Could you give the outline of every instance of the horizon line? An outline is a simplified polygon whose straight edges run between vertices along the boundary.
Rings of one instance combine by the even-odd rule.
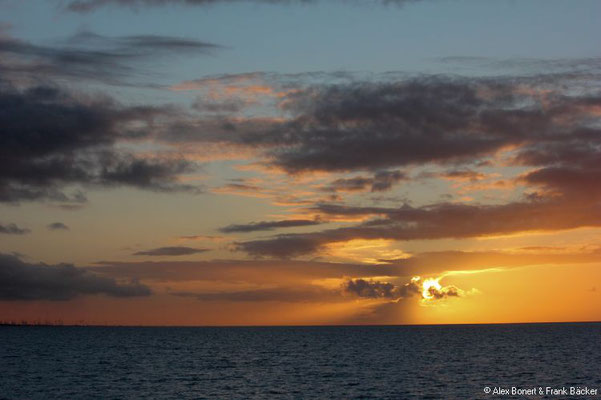
[[[435,327],[458,326],[492,326],[515,325],[532,325],[587,324],[601,324],[601,320],[593,320],[589,321],[551,321],[529,322],[507,322],[485,323],[452,323],[430,324],[337,324],[303,325],[293,324],[287,325],[283,324],[279,325],[145,325],[101,324],[51,323],[14,323],[0,322],[0,327],[6,327],[10,326],[15,327],[98,327],[105,328],[109,327],[122,328],[292,328],[347,327]]]

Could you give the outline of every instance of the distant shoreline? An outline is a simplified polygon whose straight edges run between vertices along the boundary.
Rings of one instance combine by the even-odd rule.
[[[377,327],[397,327],[401,328],[424,327],[479,327],[502,326],[529,325],[576,325],[601,324],[601,321],[569,321],[565,322],[526,322],[504,323],[477,323],[455,324],[374,324],[364,325],[358,324],[336,325],[127,325],[105,324],[91,324],[81,323],[77,324],[42,322],[44,323],[28,322],[0,322],[0,327],[47,327],[60,328],[67,327],[71,328],[75,327],[96,328],[243,328],[345,328],[355,328],[360,327],[364,328]]]

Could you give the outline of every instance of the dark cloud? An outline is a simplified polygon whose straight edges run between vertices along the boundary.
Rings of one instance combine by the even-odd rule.
[[[51,230],[55,231],[58,230],[69,230],[69,227],[63,223],[59,222],[55,222],[48,225],[47,226],[48,229]]]
[[[407,176],[403,172],[399,171],[380,171],[375,174],[372,181],[371,186],[371,192],[377,192],[389,190],[394,185],[402,180],[407,179]]]
[[[414,240],[453,238],[463,238],[514,233],[528,231],[552,231],[584,227],[601,226],[601,205],[595,198],[579,201],[565,197],[509,203],[498,205],[473,205],[449,203],[434,204],[422,207],[414,207],[407,205],[398,208],[318,206],[318,210],[327,215],[382,216],[353,226],[326,230],[319,232],[277,235],[271,238],[236,243],[239,249],[253,256],[266,256],[287,258],[316,252],[329,243],[347,241],[355,239],[387,239],[407,241]]]
[[[532,146],[519,152],[515,160],[518,164],[532,166],[541,167],[526,173],[520,178],[523,183],[539,187],[552,194],[567,197],[574,201],[593,201],[601,197],[601,188],[599,184],[601,177],[601,131],[591,130],[582,130],[572,137],[553,143],[545,143]],[[601,107],[601,100],[598,105]]]
[[[190,185],[178,183],[177,176],[194,170],[194,164],[186,160],[180,160],[158,159],[153,160],[145,159],[138,159],[133,156],[129,155],[124,157],[113,157],[113,162],[108,164],[101,171],[99,183],[106,185],[123,185],[158,191],[185,191],[198,192],[201,190]]]
[[[448,179],[457,180],[468,180],[474,182],[485,178],[485,174],[475,171],[468,169],[463,169],[459,170],[453,170],[445,172],[441,176]]]
[[[84,97],[53,87],[43,86],[22,90],[0,85],[0,182],[0,202],[17,202],[27,200],[50,200],[63,203],[80,204],[86,201],[85,195],[78,189],[71,194],[63,192],[64,187],[73,185],[104,186],[131,186],[146,189],[164,191],[198,191],[198,188],[178,182],[178,175],[195,169],[195,164],[179,159],[141,158],[117,148],[117,143],[124,140],[137,140],[148,136],[156,119],[163,117],[171,111],[156,107],[124,107],[107,98],[97,97]]]
[[[180,236],[177,238],[181,240],[200,241],[204,241],[202,240],[211,241],[220,241],[225,240],[225,236],[204,235],[186,235],[182,236]]]
[[[176,5],[205,6],[241,2],[245,0],[72,0],[68,2],[67,8],[72,11],[77,12],[89,12],[97,8],[104,6],[112,5],[132,7],[153,6]],[[308,4],[317,2],[320,0],[249,0],[256,3],[275,4]],[[402,5],[424,0],[374,0],[372,3]]]
[[[262,189],[261,187],[254,185],[250,185],[242,183],[232,183],[224,186],[223,187],[223,188],[236,190],[247,191],[261,191]]]
[[[275,260],[239,260],[132,262],[102,262],[100,266],[88,268],[94,273],[125,280],[137,278],[152,282],[183,282],[196,281],[235,282],[249,285],[251,289],[199,293],[189,292],[171,294],[194,297],[207,301],[331,301],[338,301],[341,294],[394,301],[411,297],[423,298],[423,280],[415,275],[446,276],[451,271],[463,271],[489,269],[494,270],[544,264],[555,265],[572,265],[598,262],[601,253],[599,249],[585,252],[579,251],[568,253],[564,249],[550,248],[531,248],[517,252],[485,251],[470,252],[456,251],[446,251],[419,253],[407,258],[395,260],[382,260],[383,264],[360,264],[289,260],[284,262]],[[430,300],[464,295],[462,291],[451,285],[438,288],[434,285],[434,289],[428,289],[427,296]],[[324,279],[344,279],[341,287],[328,290],[309,284],[314,281]],[[382,280],[382,276],[391,277],[389,282]]]
[[[150,288],[137,282],[119,283],[115,279],[99,276],[85,269],[78,268],[70,264],[47,265],[43,264],[33,264],[27,263],[12,255],[0,254],[0,300],[11,301],[24,300],[28,301],[39,300],[50,300],[54,301],[69,300],[82,295],[91,295],[102,294],[115,297],[123,297],[146,296],[151,294]]]
[[[357,176],[359,177],[347,178],[343,178],[337,179],[329,184],[324,190],[329,191],[343,191],[348,192],[363,191],[372,184],[372,179],[367,177]]]
[[[170,247],[163,247],[137,252],[133,255],[158,256],[176,256],[189,255],[201,253],[209,251],[208,249],[193,248],[189,247],[179,246],[174,246]]]
[[[87,43],[115,49],[114,53],[118,56],[127,57],[157,55],[157,52],[166,51],[164,52],[206,51],[206,50],[221,47],[214,44],[196,40],[185,38],[155,35],[137,35],[117,37],[110,37],[104,36],[88,31],[84,31],[74,35],[68,39],[68,43],[73,44],[82,44]]]
[[[219,113],[223,113],[227,114],[234,113],[241,111],[249,104],[239,99],[222,101],[217,101],[203,98],[199,98],[192,104],[192,108],[202,112]]]
[[[312,226],[320,224],[324,222],[319,220],[314,220],[292,219],[293,220],[269,221],[254,222],[247,224],[231,225],[221,228],[220,231],[224,233],[252,232],[257,231],[267,231],[279,228],[301,227],[306,226]]]
[[[428,300],[438,300],[450,297],[457,297],[461,296],[461,290],[454,286],[449,286],[443,287],[439,285],[430,285],[424,286],[427,282],[418,277],[414,277],[408,282],[402,285],[398,286],[388,282],[382,282],[373,280],[357,279],[349,279],[343,285],[343,290],[347,293],[360,297],[373,298],[384,298],[392,300],[398,300],[416,295]]]
[[[548,167],[536,170],[523,175],[522,180],[532,185],[538,185],[556,194],[587,199],[598,199],[601,195],[601,185],[598,184],[601,182],[601,168],[583,168],[568,166],[559,166],[555,167]]]
[[[361,279],[348,279],[343,285],[343,290],[348,293],[351,293],[359,297],[376,298],[382,298],[397,299],[401,297],[398,286],[388,282],[384,282]]]
[[[434,299],[443,299],[449,297],[459,297],[461,292],[457,287],[453,286],[446,287],[439,289],[431,285],[426,291],[429,298]]]
[[[39,45],[6,36],[0,36],[0,71],[5,79],[10,78],[14,80],[26,78],[36,81],[47,79],[60,78],[92,80],[115,84],[125,84],[124,78],[140,72],[139,64],[166,55],[205,53],[221,47],[217,45],[190,39],[152,35],[113,37],[102,36],[91,32],[80,32],[62,43],[54,46]]]
[[[291,234],[279,235],[270,239],[253,240],[249,241],[236,243],[237,249],[245,252],[252,256],[259,257],[267,256],[279,258],[289,258],[314,253],[324,245],[328,243],[325,233]]]
[[[425,76],[395,81],[353,81],[349,83],[298,85],[280,102],[280,108],[290,117],[286,120],[263,118],[207,118],[199,121],[178,123],[163,136],[163,140],[179,142],[194,141],[216,142],[250,147],[263,153],[265,164],[279,167],[292,174],[310,171],[379,171],[397,167],[433,163],[452,167],[457,173],[470,170],[464,166],[481,165],[483,159],[511,146],[518,148],[526,155],[539,151],[542,146],[571,145],[597,143],[600,131],[594,121],[599,118],[593,113],[601,98],[593,89],[579,96],[562,94],[561,84],[570,85],[565,76],[544,85],[537,81],[537,77],[472,79],[443,76]],[[355,190],[370,187],[374,191],[385,190],[401,179],[400,172],[381,173],[372,178],[360,177],[339,181],[331,186]],[[544,89],[553,93],[542,97]]]
[[[402,180],[407,179],[407,177],[402,171],[379,171],[371,178],[360,176],[358,177],[337,179],[323,189],[327,191],[346,191],[350,192],[357,191],[371,190],[371,192],[382,192],[390,189],[396,184]]]
[[[432,162],[458,162],[489,154],[510,143],[519,143],[522,139],[514,133],[505,135],[501,132],[495,132],[483,122],[483,109],[500,110],[507,100],[498,98],[484,99],[478,95],[478,84],[457,80],[434,78],[424,78],[400,83],[356,83],[345,85],[314,87],[292,95],[285,107],[297,117],[287,126],[288,145],[271,151],[273,163],[290,172],[299,172],[310,170],[343,171],[358,169],[374,169]]]
[[[30,233],[30,230],[25,228],[21,228],[17,226],[17,225],[13,223],[10,223],[6,225],[0,224],[0,234],[20,235],[24,235],[25,234]]]
[[[570,148],[574,156],[578,151],[589,151],[597,147],[600,134],[597,111],[601,97],[595,86],[580,90],[571,74],[550,77],[541,76],[527,77],[467,78],[444,76],[426,76],[389,81],[383,77],[374,81],[351,79],[339,84],[297,82],[279,104],[279,108],[286,113],[288,119],[218,117],[179,123],[163,136],[164,140],[178,142],[194,141],[213,142],[250,147],[263,155],[265,164],[279,167],[292,174],[314,171],[386,171],[392,168],[415,165],[436,164],[451,168],[449,178],[461,178],[501,150],[515,147],[519,160],[525,163],[536,157],[550,161],[559,148],[565,153]],[[385,190],[403,177],[383,172],[373,178],[362,176],[339,180],[332,184],[331,189],[352,190]],[[587,76],[588,81],[595,81],[595,76]]]

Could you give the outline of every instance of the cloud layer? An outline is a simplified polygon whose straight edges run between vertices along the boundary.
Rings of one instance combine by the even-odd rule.
[[[25,228],[22,228],[13,223],[11,223],[4,225],[5,224],[0,224],[0,234],[18,235],[22,235],[26,234],[30,232],[30,230]]]
[[[128,186],[158,191],[198,191],[195,187],[177,182],[177,176],[195,169],[194,164],[183,159],[168,159],[157,157],[141,157],[123,150],[117,150],[118,141],[139,139],[149,135],[153,119],[159,117],[164,111],[151,107],[123,107],[108,98],[88,98],[79,96],[54,87],[40,86],[22,90],[0,84],[0,126],[0,202],[17,202],[27,200],[49,200],[76,203],[82,203],[87,200],[81,191],[73,190],[71,194],[64,192],[64,188],[72,185],[95,186]]]
[[[151,294],[150,288],[137,282],[125,283],[119,283],[115,279],[99,276],[81,268],[68,264],[50,265],[26,263],[14,255],[0,254],[0,300],[11,301],[21,300],[26,301],[40,300],[63,301],[69,300],[82,295],[96,295],[101,294],[114,297],[124,297],[147,296]]]
[[[68,9],[75,12],[88,12],[100,7],[109,5],[113,5],[133,7],[150,6],[173,5],[207,6],[219,4],[225,4],[230,3],[241,2],[244,0],[73,0],[68,3]],[[255,3],[278,4],[308,4],[317,2],[319,0],[250,0]],[[392,4],[401,5],[416,2],[421,0],[374,0],[373,3],[378,4]]]
[[[348,293],[361,297],[372,298],[382,298],[394,300],[398,300],[416,295],[420,295],[422,299],[429,300],[439,300],[450,297],[459,297],[461,294],[461,290],[454,286],[441,287],[437,280],[431,279],[424,280],[420,277],[413,277],[409,282],[398,286],[388,282],[383,282],[375,280],[355,279],[350,279],[345,282],[343,286],[343,290]]]
[[[135,252],[134,255],[143,256],[141,255],[150,256],[179,256],[196,254],[205,252],[210,250],[206,249],[194,248],[182,246],[173,246],[169,247],[163,247],[147,250]]]
[[[61,44],[51,46],[35,44],[0,34],[0,74],[5,79],[34,82],[38,82],[43,79],[61,79],[94,81],[112,84],[125,84],[125,78],[140,74],[144,62],[155,62],[163,56],[205,54],[219,48],[218,45],[190,39],[155,35],[140,35],[116,37],[108,37],[87,31],[82,31],[70,37]]]
[[[258,231],[269,231],[278,228],[287,228],[309,226],[319,225],[323,221],[315,220],[291,219],[292,220],[270,221],[253,222],[248,224],[241,224],[231,225],[221,228],[220,231],[224,233],[242,233]]]

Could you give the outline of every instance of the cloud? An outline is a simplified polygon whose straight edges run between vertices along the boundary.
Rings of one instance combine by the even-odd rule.
[[[69,227],[63,223],[59,222],[55,222],[48,225],[47,226],[48,229],[53,231],[62,230],[69,230]]]
[[[460,297],[471,292],[462,290],[452,285],[441,285],[440,281],[456,275],[474,273],[499,273],[508,269],[543,264],[573,266],[577,264],[598,263],[601,251],[598,247],[585,251],[579,246],[573,249],[549,248],[534,248],[506,251],[444,251],[419,253],[395,260],[382,260],[382,264],[367,264],[289,260],[243,260],[108,262],[99,263],[98,267],[89,267],[90,271],[104,276],[125,280],[137,278],[150,283],[168,286],[171,294],[194,297],[204,301],[272,301],[303,302],[338,301],[345,294],[359,297],[395,301],[412,297],[428,302],[451,297]],[[190,282],[202,285],[203,289],[191,289]]]
[[[219,229],[221,232],[226,233],[250,232],[259,231],[267,231],[279,228],[301,227],[306,226],[312,226],[320,224],[324,222],[319,220],[314,220],[292,219],[293,220],[270,221],[253,222],[248,224],[234,225],[230,225]]]
[[[173,246],[169,247],[163,247],[142,251],[137,252],[133,255],[160,256],[176,256],[189,255],[201,253],[209,251],[209,249],[204,249],[187,247],[183,246]]]
[[[113,84],[124,84],[124,78],[140,72],[139,63],[165,56],[173,56],[179,54],[205,54],[221,47],[214,44],[191,39],[154,35],[145,35],[114,37],[108,37],[89,32],[83,31],[54,46],[39,45],[16,39],[6,35],[0,36],[0,72],[5,80],[24,80],[39,81],[44,78],[49,79],[59,78],[93,80]]]
[[[114,297],[124,297],[147,296],[151,294],[150,288],[138,282],[120,283],[114,279],[97,275],[85,269],[78,268],[70,264],[47,265],[27,263],[12,255],[0,254],[0,300],[9,301],[15,301],[22,300],[26,301],[41,300],[62,301],[69,300],[82,295],[93,295],[102,294]]]
[[[327,191],[348,191],[346,192],[363,191],[368,189],[372,192],[380,192],[388,190],[392,188],[392,186],[403,180],[407,179],[407,177],[402,171],[378,171],[373,177],[369,178],[361,176],[350,178],[343,178],[333,181],[323,189]]]
[[[439,284],[437,279],[427,279],[423,280],[420,276],[415,276],[408,283],[398,286],[388,282],[383,282],[375,280],[355,279],[349,279],[343,285],[343,290],[347,293],[360,297],[373,298],[384,298],[392,300],[397,300],[410,297],[416,295],[427,301],[438,300],[450,297],[459,297],[464,293],[454,285],[443,287]]]
[[[276,148],[270,152],[274,164],[292,173],[312,170],[333,171],[348,171],[358,169],[377,169],[414,164],[459,162],[492,153],[503,146],[521,141],[518,135],[504,135],[493,131],[482,119],[486,109],[496,110],[504,106],[501,99],[484,99],[478,95],[478,84],[457,80],[430,77],[400,82],[372,83],[368,82],[310,88],[291,95],[285,107],[297,117],[287,126],[290,138],[286,147]]]
[[[204,98],[198,98],[192,105],[193,108],[197,110],[202,112],[221,113],[235,113],[241,111],[246,107],[249,103],[242,100],[237,99],[231,100],[223,100],[219,101],[215,100],[208,100]]]
[[[253,240],[249,241],[236,243],[236,248],[247,253],[252,256],[259,257],[267,256],[279,258],[289,258],[314,253],[329,241],[321,239],[324,237],[318,232],[313,234],[295,234],[279,235],[270,239]]]
[[[359,279],[348,279],[343,285],[343,290],[348,293],[351,293],[359,297],[376,298],[382,298],[397,299],[402,297],[399,290],[399,287],[387,282],[383,282],[371,280]]]
[[[0,84],[0,109],[5,110],[0,115],[0,124],[3,128],[0,134],[0,202],[11,202],[43,200],[80,204],[86,201],[85,195],[78,189],[71,194],[63,192],[64,187],[73,185],[96,186],[128,186],[157,191],[179,191],[198,192],[200,188],[178,182],[178,176],[196,169],[196,164],[180,159],[172,159],[141,157],[118,148],[118,143],[125,140],[138,140],[148,136],[155,119],[166,115],[172,111],[156,107],[123,107],[112,100],[102,97],[88,97],[68,92],[56,87],[41,86],[20,90]]]
[[[182,159],[178,160],[166,159],[140,159],[130,155],[123,157],[112,157],[112,164],[110,163],[103,169],[100,175],[100,183],[106,185],[124,185],[164,192],[175,191],[181,191],[200,192],[201,188],[196,188],[190,185],[182,184],[177,181],[177,176],[194,170],[194,163]]]
[[[543,159],[544,153],[563,148],[587,152],[594,149],[599,138],[598,115],[600,97],[593,87],[582,93],[575,92],[574,75],[567,73],[552,78],[541,76],[528,77],[466,78],[446,76],[424,76],[399,79],[382,77],[372,80],[350,79],[338,84],[323,82],[307,84],[301,81],[288,84],[289,92],[278,102],[278,110],[286,118],[245,118],[223,116],[179,123],[161,137],[168,142],[203,142],[248,147],[263,156],[262,164],[281,169],[293,175],[314,171],[339,172],[375,171],[373,178],[363,176],[335,181],[330,189],[353,190],[386,190],[403,178],[400,172],[379,173],[393,168],[433,164],[452,168],[448,178],[465,178],[470,169],[503,150],[515,149],[516,160],[526,163],[535,158]],[[262,79],[279,79],[262,75]],[[546,160],[551,160],[552,154],[547,154]]]
[[[226,240],[226,237],[222,236],[208,235],[183,235],[185,236],[180,236],[176,239],[183,241],[203,241],[218,242]]]
[[[30,233],[30,230],[25,228],[21,228],[17,226],[17,225],[13,223],[10,223],[6,225],[0,224],[0,234],[20,235],[24,235],[25,234]]]
[[[285,260],[241,260],[105,262],[88,269],[96,274],[123,280],[140,279],[146,282],[167,285],[172,289],[170,293],[194,297],[204,300],[245,301],[334,301],[344,294],[361,297],[394,301],[411,297],[424,299],[424,283],[427,287],[425,301],[434,301],[440,298],[461,296],[465,293],[451,285],[438,287],[436,283],[448,277],[460,274],[501,272],[507,269],[535,265],[573,265],[587,263],[598,263],[601,251],[598,247],[585,251],[578,247],[573,249],[543,248],[534,248],[506,251],[445,251],[418,253],[397,260],[381,260],[382,264],[363,264],[338,262]],[[204,282],[204,291],[190,289],[189,282]],[[437,277],[416,279],[416,275]],[[317,286],[322,283],[331,283],[325,286]]]
[[[177,5],[206,6],[239,2],[244,2],[241,0],[71,0],[66,7],[71,11],[78,12],[89,12],[97,8],[110,5],[133,7],[152,6]],[[252,2],[270,4],[308,4],[316,2],[318,0],[251,0]],[[374,0],[374,3],[403,5],[416,2],[422,0]]]
[[[581,132],[580,136],[573,137],[570,141],[536,146],[518,153],[516,160],[517,164],[540,167],[523,174],[520,179],[522,183],[540,187],[546,192],[582,201],[598,199],[601,195],[601,189],[597,183],[601,177],[601,151],[599,147],[599,132],[593,131]]]
[[[458,170],[453,170],[445,172],[440,176],[445,179],[458,181],[462,182],[467,181],[471,182],[475,182],[486,178],[486,175],[482,173],[468,169],[462,169]]]
[[[524,201],[497,205],[473,205],[450,203],[441,203],[418,207],[406,205],[398,208],[366,207],[348,207],[336,205],[319,205],[314,209],[323,213],[326,218],[330,215],[378,216],[360,224],[317,232],[277,235],[272,238],[238,242],[237,248],[253,256],[265,256],[286,258],[315,253],[329,243],[342,242],[357,239],[389,239],[403,241],[454,238],[464,238],[532,231],[552,231],[585,227],[601,226],[601,206],[594,197],[580,201],[562,197],[549,199]]]

